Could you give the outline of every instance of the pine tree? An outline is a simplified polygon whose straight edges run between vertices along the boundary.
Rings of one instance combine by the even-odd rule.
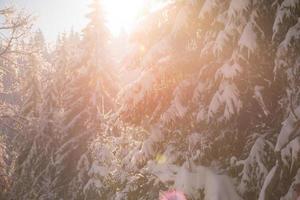
[[[50,96],[47,89],[41,85],[41,81],[46,82],[47,78],[43,77],[52,70],[51,69],[48,64],[42,56],[40,47],[37,42],[28,44],[37,52],[30,55],[27,64],[23,83],[24,87],[23,91],[24,97],[23,104],[21,107],[20,115],[26,120],[26,126],[22,127],[22,129],[15,139],[15,145],[19,148],[16,148],[17,158],[13,175],[14,179],[10,194],[10,198],[22,199],[24,198],[37,199],[41,189],[43,187],[40,181],[43,177],[44,173],[44,169],[49,161],[47,153],[50,153],[48,144],[52,142],[50,129],[51,117],[53,110],[46,110],[49,109],[53,109],[54,105],[46,102],[54,101],[54,95]]]
[[[22,111],[28,125],[24,127],[14,171],[10,198],[15,199],[162,199],[176,196],[183,199],[268,200],[279,199],[288,200],[293,199],[293,186],[300,182],[300,79],[300,19],[300,0],[277,0],[273,2],[265,0],[204,0],[170,1],[158,9],[145,14],[136,29],[131,35],[131,47],[122,65],[129,70],[136,69],[140,71],[139,77],[124,88],[119,95],[117,108],[114,99],[118,87],[109,46],[110,38],[105,22],[102,1],[93,0],[88,18],[89,22],[81,38],[77,33],[63,34],[59,37],[50,69],[36,54],[31,57],[26,78]],[[42,33],[38,32],[34,43],[40,53],[44,46]],[[6,146],[0,146],[0,164],[5,165],[4,155]],[[111,134],[118,125],[118,138]]]
[[[105,163],[100,163],[92,157],[92,153],[91,142],[97,138],[104,134],[103,126],[104,120],[104,115],[114,108],[113,96],[115,92],[115,86],[112,78],[111,65],[108,53],[108,31],[105,25],[102,8],[99,1],[93,1],[91,6],[92,10],[88,17],[90,21],[84,30],[84,34],[81,45],[83,50],[80,60],[76,60],[70,63],[68,74],[68,82],[62,95],[63,115],[63,128],[61,134],[59,146],[60,146],[55,155],[55,164],[56,171],[54,183],[56,198],[79,199],[87,199],[100,197],[101,187],[98,183],[101,179],[101,174],[99,175],[92,173],[93,169],[100,167]],[[93,179],[93,177],[100,177],[99,178]]]
[[[14,177],[19,181],[14,181],[10,193],[12,198],[23,198],[30,189],[30,187],[35,177],[32,173],[32,165],[34,165],[36,160],[35,156],[37,152],[35,140],[39,135],[37,127],[37,123],[40,115],[41,97],[40,74],[39,74],[42,63],[39,54],[32,54],[29,58],[28,65],[26,71],[26,75],[24,78],[24,86],[23,93],[24,95],[23,104],[20,111],[21,115],[26,119],[28,126],[24,127],[23,126],[22,135],[17,135],[16,143],[17,147],[15,151],[17,152],[17,159],[14,173]]]
[[[24,98],[21,112],[23,116],[30,117],[38,117],[40,103],[41,101],[41,95],[39,81],[39,65],[41,61],[40,61],[38,56],[33,54],[30,58],[29,65],[27,69],[27,70],[24,82]]]
[[[293,113],[297,114],[297,63],[297,43],[299,31],[296,23],[299,11],[299,1],[288,1],[276,2],[272,5],[267,1],[227,1],[180,1],[169,4],[162,9],[148,15],[133,35],[134,50],[130,52],[125,63],[129,68],[140,67],[143,71],[138,79],[126,88],[119,98],[121,106],[120,115],[123,120],[132,124],[142,126],[151,133],[133,160],[138,160],[137,167],[149,169],[149,162],[155,160],[158,155],[166,156],[169,148],[173,148],[173,153],[179,157],[170,163],[183,167],[186,163],[191,174],[202,165],[217,169],[238,179],[239,183],[237,189],[244,199],[272,199],[283,196],[292,185],[293,178],[297,178],[297,130],[288,131],[286,127],[297,125],[297,119],[292,121]],[[294,68],[286,71],[287,78],[274,79],[274,65],[278,69],[284,66]],[[287,149],[278,152],[278,140],[290,132]],[[285,124],[281,129],[280,124],[288,114]],[[204,196],[209,196],[204,185],[198,189],[205,189]],[[187,195],[193,198],[198,198],[186,190]],[[288,89],[288,99],[284,94],[286,85]],[[284,115],[286,107],[292,108]],[[289,173],[284,169],[293,169]],[[283,26],[291,26],[290,30]],[[285,41],[280,44],[280,39]],[[284,40],[284,34],[288,35]]]
[[[36,160],[35,165],[32,166],[32,171],[35,176],[35,178],[31,186],[31,190],[27,192],[27,198],[37,199],[39,198],[46,199],[50,199],[54,197],[51,196],[52,182],[54,174],[53,169],[53,164],[54,154],[57,149],[57,145],[59,141],[58,130],[59,129],[58,122],[59,118],[58,114],[59,111],[57,93],[57,88],[55,87],[53,74],[48,74],[48,81],[45,85],[43,89],[43,99],[39,118],[38,123],[38,128],[39,132],[37,136],[34,141],[34,145],[36,145],[36,154],[35,158]]]

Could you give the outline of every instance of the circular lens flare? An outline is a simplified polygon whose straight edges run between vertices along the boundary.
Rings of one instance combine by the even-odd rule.
[[[171,191],[163,192],[160,196],[160,200],[187,200],[187,199],[184,194],[183,192],[176,190],[169,190]]]

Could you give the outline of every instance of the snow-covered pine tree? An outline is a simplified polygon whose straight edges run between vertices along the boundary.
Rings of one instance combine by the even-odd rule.
[[[156,159],[158,155],[168,156],[167,149],[176,147],[173,153],[179,157],[171,162],[181,167],[188,163],[207,166],[221,172],[230,171],[230,165],[234,166],[236,171],[231,174],[239,180],[238,189],[242,197],[246,199],[270,199],[281,196],[286,193],[296,174],[294,170],[287,175],[282,175],[282,183],[285,187],[280,184],[276,186],[276,178],[272,178],[274,174],[278,176],[279,163],[284,162],[286,169],[296,169],[297,165],[297,144],[288,147],[296,153],[287,158],[283,157],[288,150],[281,152],[282,156],[275,166],[276,140],[280,131],[280,123],[283,119],[283,113],[287,106],[284,95],[285,85],[283,79],[274,79],[274,66],[285,65],[294,70],[287,70],[289,77],[289,84],[293,91],[293,96],[297,96],[296,88],[297,72],[297,53],[298,49],[297,42],[299,31],[296,23],[299,11],[299,1],[276,1],[273,5],[268,1],[249,0],[245,1],[227,0],[229,1],[207,0],[205,1],[176,1],[167,5],[162,9],[150,14],[133,35],[133,50],[127,58],[125,64],[129,67],[140,67],[143,72],[137,80],[125,88],[119,99],[121,103],[120,116],[124,121],[152,128],[148,129],[150,135],[134,159],[140,167],[146,164],[149,170],[149,162]],[[280,26],[292,25],[290,31],[286,33],[287,37],[279,50],[275,49],[284,37],[281,31],[289,31],[287,27]],[[274,187],[278,190],[272,196],[266,191],[274,191]],[[298,108],[295,100],[289,108]],[[186,190],[187,196],[198,198]],[[287,121],[292,119],[292,109]],[[192,172],[198,168],[188,167]],[[297,135],[296,131],[291,131],[291,135]],[[289,23],[282,23],[288,19]],[[208,193],[204,192],[207,199]],[[297,139],[291,143],[297,143]],[[290,164],[286,159],[291,160]]]
[[[55,170],[54,188],[52,192],[56,195],[55,198],[74,199],[95,199],[104,194],[102,190],[103,185],[101,183],[104,177],[101,170],[105,164],[102,160],[94,157],[91,146],[92,141],[98,138],[104,137],[104,131],[103,126],[105,114],[114,109],[114,102],[113,97],[116,92],[115,84],[111,70],[111,61],[109,60],[108,49],[109,33],[105,24],[101,1],[94,0],[91,6],[91,11],[88,15],[89,23],[83,32],[84,34],[80,46],[83,51],[78,53],[81,59],[73,60],[68,67],[68,82],[64,86],[64,90],[62,94],[63,116],[61,134],[59,148],[56,153],[54,162]]]
[[[42,56],[45,60],[49,61],[50,57],[48,56],[50,56],[48,52],[48,48],[46,42],[43,32],[42,33],[41,29],[38,29],[34,34],[34,35],[31,39],[30,43],[33,44],[34,44],[35,48],[39,50]]]
[[[15,90],[17,87],[17,72],[20,68],[18,61],[22,55],[19,53],[24,53],[21,43],[27,35],[26,33],[29,32],[31,17],[13,7],[8,7],[3,5],[0,9],[0,61],[0,139],[0,153],[0,172],[1,186],[0,199],[8,199],[7,195],[13,182],[11,174],[13,170],[15,158],[14,157],[14,148],[12,148],[12,139],[21,124],[15,123],[15,116],[17,111],[18,97]]]
[[[58,36],[54,52],[52,52],[52,56],[53,60],[52,63],[54,66],[55,70],[55,74],[56,76],[54,81],[56,85],[59,105],[60,108],[63,108],[63,95],[65,91],[65,87],[68,83],[70,78],[70,74],[72,66],[76,60],[75,57],[80,57],[78,54],[79,42],[80,42],[79,38],[75,41],[71,40],[71,33],[69,37],[67,37],[65,33],[63,33]]]
[[[41,102],[41,91],[40,78],[41,58],[38,53],[34,53],[29,56],[26,68],[26,74],[24,74],[24,81],[22,85],[24,86],[22,93],[24,98],[22,102],[23,104],[20,111],[20,115],[24,117],[28,126],[22,128],[22,134],[16,135],[15,144],[17,146],[15,150],[17,153],[17,159],[14,174],[14,178],[18,181],[13,181],[11,192],[12,198],[23,198],[25,194],[29,191],[32,183],[35,177],[32,173],[32,167],[35,161],[35,155],[37,155],[36,149],[34,143],[35,138],[38,134],[37,123],[39,118]]]
[[[266,0],[186,0],[167,1],[165,5],[146,14],[132,36],[132,48],[124,62],[125,68],[138,68],[142,72],[136,81],[132,82],[121,92],[119,100],[121,107],[118,114],[125,124],[123,136],[117,139],[106,135],[107,126],[106,122],[109,111],[114,109],[113,97],[116,89],[107,47],[108,37],[100,2],[95,0],[91,6],[92,12],[88,15],[90,22],[86,28],[79,49],[78,38],[75,33],[62,39],[55,53],[55,62],[56,74],[42,91],[42,104],[31,101],[36,96],[34,92],[29,93],[24,109],[30,124],[37,124],[23,130],[30,136],[21,147],[15,174],[19,179],[13,183],[12,199],[155,199],[177,193],[191,199],[253,200],[292,199],[293,185],[300,182],[300,143],[299,134],[300,100],[299,75],[300,27],[299,22],[300,4],[299,0],[277,0],[273,2]],[[37,106],[41,112],[32,112]],[[234,178],[234,183],[228,175]]]
[[[26,198],[33,199],[37,199],[41,192],[42,185],[40,179],[43,178],[44,172],[44,168],[50,160],[47,154],[48,152],[50,155],[49,147],[49,143],[53,142],[52,137],[52,129],[50,123],[53,123],[53,111],[57,106],[55,102],[56,95],[54,86],[49,86],[49,74],[53,73],[53,69],[46,60],[47,51],[42,33],[39,30],[30,40],[28,44],[26,44],[27,48],[30,48],[33,53],[29,54],[28,57],[24,63],[24,69],[20,71],[23,77],[23,82],[20,83],[24,88],[22,92],[24,98],[21,107],[20,114],[26,122],[26,126],[22,127],[19,134],[16,135],[15,144],[18,148],[15,149],[17,155],[17,159],[14,174],[14,178],[19,178],[12,183],[14,183],[10,192],[10,197],[20,199]],[[26,187],[21,186],[26,185]]]
[[[280,132],[276,136],[276,141],[274,151],[275,156],[276,154],[276,162],[264,182],[264,184],[259,196],[259,200],[264,200],[273,199],[279,196],[283,199],[293,199],[293,185],[300,182],[300,176],[299,172],[300,164],[300,143],[299,116],[300,112],[299,79],[300,59],[299,54],[300,48],[299,44],[300,40],[300,1],[295,0],[291,1],[283,1],[276,1],[274,4],[277,10],[274,18],[273,29],[273,44],[276,49],[275,63],[275,67],[274,71],[276,80],[282,85],[284,93],[282,95],[280,101],[284,117],[281,117],[282,125]],[[275,193],[271,192],[273,191],[278,191]]]
[[[54,83],[55,78],[53,73],[49,73],[47,76],[47,81],[44,83],[42,91],[42,100],[41,109],[39,114],[39,118],[37,122],[37,134],[34,139],[33,144],[35,148],[35,156],[33,156],[35,160],[34,165],[31,166],[32,173],[34,174],[34,179],[31,185],[30,189],[26,194],[25,198],[36,199],[53,199],[53,196],[51,196],[52,183],[54,175],[53,164],[54,154],[58,147],[57,146],[59,142],[58,138],[59,113],[57,89]]]
[[[69,70],[71,56],[67,52],[67,48],[74,47],[75,49],[75,44],[67,46],[68,37],[64,36],[61,42],[57,44],[54,54],[55,56],[52,66],[40,57],[41,62],[37,70],[41,76],[39,79],[39,83],[43,80],[43,84],[40,84],[40,102],[38,116],[28,121],[34,122],[34,125],[29,126],[31,130],[32,134],[26,138],[27,143],[21,141],[21,145],[26,151],[21,149],[20,154],[25,156],[25,159],[21,162],[21,166],[17,166],[26,175],[30,174],[33,177],[27,181],[27,186],[26,190],[18,194],[15,193],[16,186],[13,187],[11,195],[12,198],[29,199],[51,199],[55,198],[53,191],[55,176],[55,168],[54,163],[55,153],[58,149],[61,141],[60,131],[61,127],[62,97],[62,93],[67,80]],[[39,43],[34,40],[33,46],[41,53],[41,49]],[[24,179],[20,178],[16,183],[24,184]],[[25,163],[29,163],[32,167],[26,167]],[[24,133],[30,130],[24,129]]]
[[[40,61],[38,56],[36,55],[31,55],[30,58],[26,71],[26,75],[24,75],[24,84],[23,82],[24,88],[23,87],[24,92],[24,96],[22,108],[21,112],[23,116],[28,117],[38,117],[39,109],[41,101],[41,92],[39,78],[40,78],[39,71],[39,67]]]

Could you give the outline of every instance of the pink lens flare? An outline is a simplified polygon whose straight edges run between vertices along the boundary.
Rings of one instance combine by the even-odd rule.
[[[187,199],[184,194],[183,192],[176,190],[170,190],[166,192],[163,192],[160,196],[160,200],[187,200]]]

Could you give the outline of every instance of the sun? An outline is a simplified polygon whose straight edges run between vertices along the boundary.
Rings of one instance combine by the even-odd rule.
[[[114,35],[118,35],[122,29],[128,31],[130,31],[134,25],[138,18],[138,17],[143,11],[145,9],[147,0],[103,0],[106,16],[107,24],[110,29]]]

